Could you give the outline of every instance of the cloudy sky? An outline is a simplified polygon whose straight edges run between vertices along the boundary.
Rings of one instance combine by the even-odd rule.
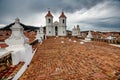
[[[2,27],[11,23],[15,21],[13,20],[17,17],[19,17],[21,21],[21,23],[28,25],[31,25],[40,27],[41,25],[44,26],[45,26],[45,16],[48,10],[49,7],[51,11],[54,17],[54,21],[58,20],[58,18],[60,15],[62,10],[64,11],[66,16],[67,16],[67,29],[71,29],[70,30],[76,25],[80,25],[81,30],[90,30],[107,31],[120,31],[120,0],[0,0],[0,27]]]

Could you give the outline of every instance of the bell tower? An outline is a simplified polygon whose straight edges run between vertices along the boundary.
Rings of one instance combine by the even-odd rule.
[[[66,15],[65,17],[63,10],[59,18],[59,21],[62,26],[66,26]]]
[[[61,36],[66,36],[66,18],[67,18],[64,13],[63,10],[59,18],[59,21],[61,29],[60,28],[61,31],[60,32]]]
[[[45,17],[46,21],[46,36],[52,36],[53,32],[52,34],[53,21],[53,17],[50,11],[51,10],[49,10]]]

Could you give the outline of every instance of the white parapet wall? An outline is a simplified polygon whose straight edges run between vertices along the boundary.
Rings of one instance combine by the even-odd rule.
[[[5,43],[9,46],[5,49],[8,51],[12,51],[14,52],[11,52],[12,62],[13,65],[17,65],[18,63],[22,61],[26,63],[24,65],[20,70],[19,72],[18,70],[18,72],[15,76],[13,80],[18,80],[18,79],[23,73],[26,69],[27,67],[30,63],[34,54],[35,53],[31,53],[33,52],[32,47],[32,46],[27,43],[29,43],[29,39],[25,36],[23,32],[24,30],[24,28],[20,25],[20,21],[19,18],[16,18],[15,20],[15,24],[11,27],[12,33],[10,37],[9,38],[5,40]]]
[[[12,48],[13,53],[12,51],[12,61],[13,65],[17,65],[20,61],[23,61],[27,64],[31,63],[30,62],[30,60],[32,56],[32,47],[28,45],[26,46],[15,48],[14,47],[14,51]]]
[[[30,54],[29,53],[24,56],[26,56],[27,55],[26,59],[27,58],[28,58],[27,61],[29,62],[25,62],[25,63],[22,67],[14,77],[12,80],[18,80],[26,70],[32,59],[37,50],[37,48],[32,52],[34,53]],[[28,50],[29,50],[29,49],[28,48]],[[30,56],[29,57],[29,55],[30,55]],[[24,58],[25,58],[26,57],[24,57]],[[18,61],[17,60],[17,62],[18,62]]]

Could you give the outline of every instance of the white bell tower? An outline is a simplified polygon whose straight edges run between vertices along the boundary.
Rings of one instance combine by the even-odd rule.
[[[46,16],[45,15],[46,21],[46,36],[52,36],[53,34],[53,30],[52,32],[53,28],[52,30],[53,26],[53,17],[50,11],[49,10]]]
[[[66,36],[66,18],[67,18],[64,13],[65,12],[62,12],[59,18],[60,28],[62,29],[58,29],[61,31],[59,31],[59,35],[64,36]]]

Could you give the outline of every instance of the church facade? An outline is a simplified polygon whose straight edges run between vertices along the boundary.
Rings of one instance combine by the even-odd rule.
[[[80,37],[81,36],[80,29],[80,28],[78,24],[76,28],[74,25],[74,28],[72,30],[72,36],[75,36]]]
[[[53,22],[53,17],[50,11],[49,10],[45,17],[46,21],[46,36],[66,36],[66,29],[67,25],[66,27],[66,21],[67,17],[65,16],[64,12],[62,12],[59,18],[59,22],[57,21]]]

